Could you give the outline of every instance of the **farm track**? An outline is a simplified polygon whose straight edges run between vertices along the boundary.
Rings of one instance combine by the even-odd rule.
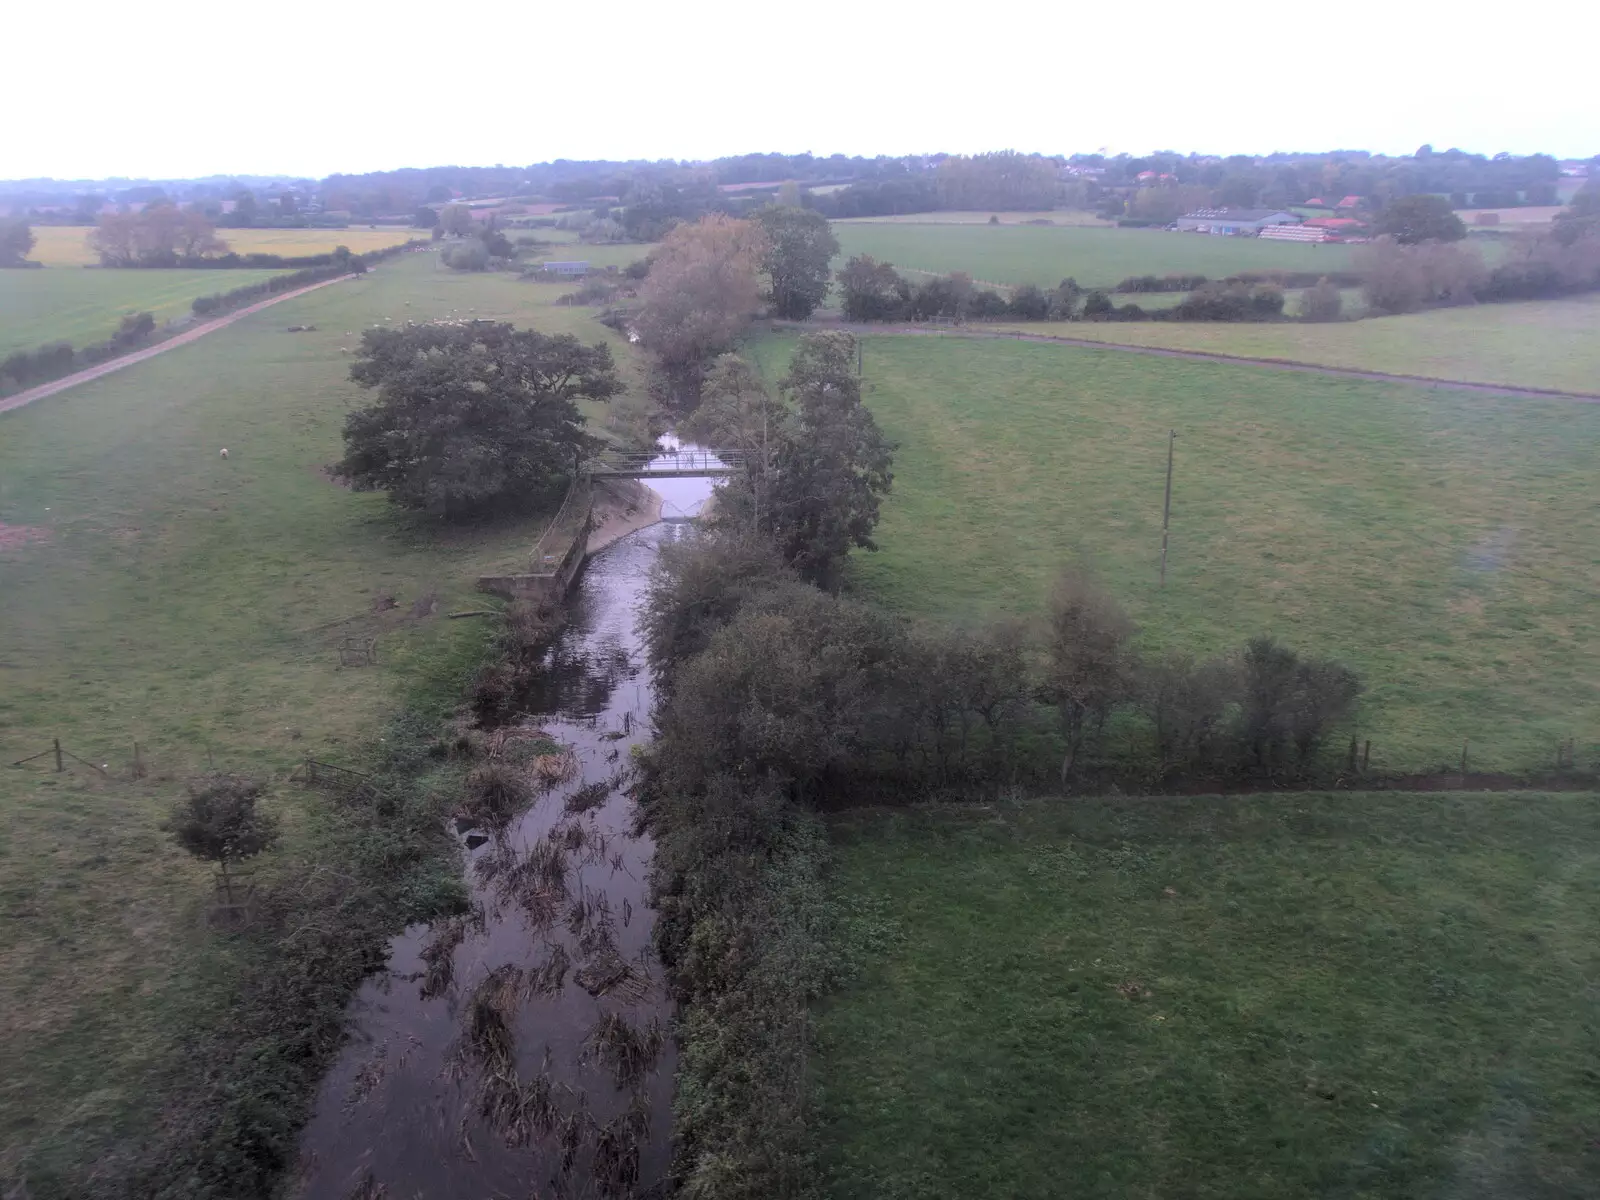
[[[11,411],[168,351],[197,340],[242,318],[278,303],[356,276],[346,275],[274,296],[178,334],[157,344],[53,381],[0,399],[0,413]]]
[[[1233,355],[1220,352],[1135,345],[1053,335],[974,328],[935,327],[911,325],[882,325],[836,321],[818,321],[806,323],[775,323],[773,328],[790,328],[803,331],[808,328],[839,329],[864,335],[881,334],[1026,341],[1229,364],[1262,367],[1342,378],[1427,386],[1530,399],[1561,399],[1600,404],[1600,393],[1577,392],[1337,367],[1285,359]]]

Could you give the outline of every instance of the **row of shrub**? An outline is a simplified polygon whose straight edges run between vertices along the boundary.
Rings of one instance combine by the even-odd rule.
[[[67,342],[50,343],[32,350],[15,351],[0,361],[0,393],[48,382],[68,374],[81,365],[93,365],[124,354],[146,341],[155,330],[155,319],[151,313],[143,312],[123,317],[117,330],[106,340],[91,344],[78,352]]]
[[[1281,270],[1253,270],[1230,275],[1220,282],[1228,284],[1270,284],[1283,288],[1313,287],[1324,278],[1337,287],[1355,287],[1361,284],[1363,276],[1354,272],[1305,272]],[[1117,293],[1169,293],[1190,292],[1213,281],[1203,274],[1168,274],[1163,276],[1147,275],[1125,278],[1111,290]]]

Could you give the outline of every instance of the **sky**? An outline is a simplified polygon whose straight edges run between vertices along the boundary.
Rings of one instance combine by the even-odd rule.
[[[1394,0],[1350,14],[1326,4],[1249,6],[1144,0],[1137,4],[1015,0],[1002,6],[827,0],[805,5],[697,0],[550,5],[484,0],[472,4],[283,0],[262,6],[176,0],[153,8],[114,0],[18,5],[5,19],[9,50],[0,80],[0,178],[179,178],[234,174],[322,175],[410,166],[520,164],[557,159],[699,159],[758,151],[882,154],[985,151],[1262,153],[1343,148],[1407,154],[1419,146],[1587,157],[1600,151],[1600,121],[1585,74],[1600,15],[1592,0],[1551,0],[1526,21],[1499,7],[1493,19],[1473,20],[1470,5]]]

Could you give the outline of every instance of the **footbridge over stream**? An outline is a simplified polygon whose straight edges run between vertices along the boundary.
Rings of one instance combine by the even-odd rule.
[[[607,452],[590,459],[584,470],[594,478],[624,478],[635,479],[728,476],[742,469],[750,455],[748,451],[732,449],[697,449],[691,450],[661,450],[650,452]]]

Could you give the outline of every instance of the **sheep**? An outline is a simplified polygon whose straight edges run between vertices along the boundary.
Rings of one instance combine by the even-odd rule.
[[[220,457],[225,460],[229,458],[229,451],[225,448],[220,448]]]

